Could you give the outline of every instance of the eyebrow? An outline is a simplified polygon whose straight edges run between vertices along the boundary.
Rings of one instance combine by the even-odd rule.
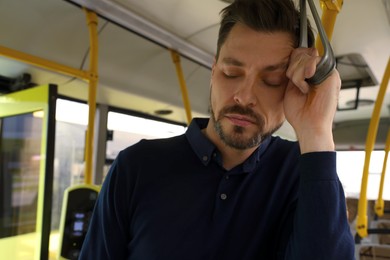
[[[263,69],[265,71],[275,71],[281,69],[285,70],[288,66],[288,59],[287,61],[283,61],[277,64],[271,65],[268,66]],[[228,57],[229,58],[224,58],[222,59],[222,63],[228,65],[237,66],[241,67],[245,65],[246,64],[236,59]]]
[[[263,70],[268,71],[275,71],[280,69],[285,70],[287,69],[288,65],[288,61],[284,61],[278,64],[268,66]]]
[[[237,60],[233,58],[224,58],[222,59],[222,63],[223,63],[227,65],[239,66],[243,66],[245,65],[244,63]]]

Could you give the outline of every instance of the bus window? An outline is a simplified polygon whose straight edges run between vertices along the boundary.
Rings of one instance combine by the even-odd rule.
[[[0,168],[0,238],[12,237],[24,234],[31,233],[36,231],[37,204],[38,195],[40,166],[40,158],[42,123],[42,118],[34,116],[34,112],[15,116],[6,117],[1,120],[0,139],[0,155],[1,153]]]
[[[360,191],[361,187],[361,180],[363,172],[364,163],[365,157],[365,151],[337,151],[337,170],[340,180],[343,184],[346,197],[355,198],[359,198]],[[367,200],[376,200],[378,196],[379,185],[382,171],[383,163],[385,152],[383,151],[373,151],[371,155],[369,173],[369,177],[367,191]],[[386,200],[390,200],[390,189],[386,189],[386,187],[390,187],[390,178],[385,179],[383,199]]]

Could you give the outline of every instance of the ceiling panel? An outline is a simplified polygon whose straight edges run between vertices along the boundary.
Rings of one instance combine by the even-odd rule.
[[[109,86],[115,89],[133,93],[137,95],[141,95],[177,106],[182,106],[182,99],[175,66],[171,58],[171,54],[169,50],[146,40],[115,25],[110,24],[101,31],[99,38],[100,44],[100,52],[99,56],[100,62],[99,71],[101,84]],[[209,80],[209,69],[204,67],[185,58],[181,58],[181,63],[188,90],[190,94],[190,100],[193,105],[193,109],[198,112],[207,113],[208,92]]]
[[[135,0],[112,0],[112,2],[119,4],[128,9],[140,15],[167,30],[182,38],[187,39],[209,27],[213,26],[218,26],[219,20],[219,11],[227,5],[226,3],[218,0],[199,0],[195,1],[191,0],[145,0],[141,1]],[[213,36],[215,39],[216,35]]]
[[[0,30],[1,34],[0,41],[0,45],[57,62],[74,67],[79,67],[86,52],[89,46],[88,31],[86,24],[86,19],[83,11],[75,6],[63,1],[51,1],[47,0],[35,1],[16,1],[2,0],[0,3]]]

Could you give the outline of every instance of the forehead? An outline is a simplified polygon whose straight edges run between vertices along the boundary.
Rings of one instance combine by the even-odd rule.
[[[279,62],[287,58],[288,59],[294,47],[294,40],[292,34],[285,32],[272,32],[256,31],[242,24],[238,23],[232,29],[221,47],[220,56],[223,59],[230,58],[239,61],[243,63],[260,61]]]

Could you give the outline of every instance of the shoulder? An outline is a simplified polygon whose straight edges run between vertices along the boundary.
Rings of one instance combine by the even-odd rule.
[[[152,139],[148,140],[144,139],[126,148],[119,153],[113,163],[107,175],[106,182],[114,183],[112,184],[115,185],[129,188],[136,184],[140,176],[147,176],[155,174],[161,171],[162,166],[167,165],[167,160],[174,160],[177,154],[179,149],[183,150],[187,149],[186,138],[182,135],[163,139]]]
[[[271,172],[278,172],[280,176],[285,174],[287,176],[293,176],[292,172],[296,172],[297,167],[299,162],[300,155],[299,146],[296,142],[290,141],[277,137],[272,136],[269,140],[267,146],[263,152],[260,151],[260,159],[262,162],[264,168],[265,166],[267,170]]]
[[[138,153],[142,153],[145,151],[151,152],[156,151],[160,151],[172,149],[178,147],[182,147],[186,145],[187,141],[184,135],[178,135],[180,136],[169,137],[171,138],[151,139],[143,139],[139,141],[139,142],[124,149],[120,154],[124,156],[127,154]]]
[[[282,138],[278,136],[272,136],[270,142],[269,146],[267,150],[268,150],[273,153],[274,152],[279,154],[280,155],[284,154],[285,155],[289,154],[292,155],[299,157],[300,153],[299,145],[297,141],[292,141],[285,139]]]
[[[179,156],[181,154],[191,151],[190,146],[185,136],[185,135],[174,136],[174,137],[158,139],[142,139],[137,143],[126,148],[119,153],[116,160],[120,163],[125,162],[129,163],[130,159],[132,163],[139,163],[145,161],[157,161]]]

